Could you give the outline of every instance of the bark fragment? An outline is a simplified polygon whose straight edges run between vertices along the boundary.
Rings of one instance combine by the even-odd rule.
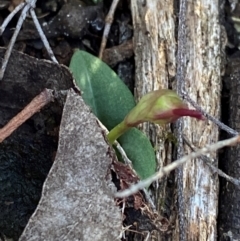
[[[91,240],[117,240],[121,230],[121,218],[120,211],[115,205],[113,195],[115,188],[111,188],[112,183],[107,173],[112,161],[111,152],[103,137],[102,130],[97,124],[96,119],[89,109],[84,103],[81,97],[72,90],[70,90],[65,104],[60,130],[59,144],[56,158],[44,185],[41,199],[37,208],[32,216],[19,241],[48,240],[80,240],[84,241]]]

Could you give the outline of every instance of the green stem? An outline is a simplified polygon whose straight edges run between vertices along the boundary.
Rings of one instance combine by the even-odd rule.
[[[108,133],[107,137],[110,144],[112,145],[116,139],[117,139],[129,129],[131,127],[126,126],[124,123],[124,121],[121,122],[121,123],[116,126]]]

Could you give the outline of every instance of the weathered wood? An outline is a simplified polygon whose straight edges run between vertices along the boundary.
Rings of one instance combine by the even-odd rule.
[[[134,41],[135,63],[136,67],[135,76],[135,95],[137,100],[150,91],[162,88],[168,88],[172,79],[175,75],[176,67],[176,61],[175,54],[176,50],[175,27],[175,21],[173,1],[171,0],[165,1],[146,1],[145,5],[140,1],[131,1],[131,6],[134,30]],[[156,150],[156,154],[159,168],[171,162],[171,152],[172,154],[171,142],[167,140],[169,129],[169,127],[162,127],[149,123],[144,123],[141,127],[150,138]],[[157,197],[158,209],[161,210],[166,209],[161,201],[166,199],[166,194],[165,192],[167,181],[166,179],[160,183],[159,190],[162,190]],[[175,200],[171,200],[167,205],[171,205],[170,203]]]
[[[210,1],[201,0],[197,1],[188,1],[188,6],[187,23],[188,27],[187,32],[187,51],[186,87],[190,96],[211,115],[219,119],[220,111],[221,72],[221,53],[220,32],[218,0]],[[197,159],[184,166],[184,184],[186,208],[186,220],[187,224],[188,240],[216,240],[216,222],[218,206],[218,179],[216,175],[213,175],[209,167],[205,165],[201,159]],[[184,118],[184,125],[185,128],[184,133],[196,146],[201,147],[218,140],[218,127],[209,121],[199,122],[189,118]],[[213,159],[217,164],[216,156],[213,155]]]
[[[138,99],[147,92],[159,88],[166,88],[170,85],[171,77],[175,77],[176,65],[176,44],[175,39],[176,28],[174,4],[174,0],[162,1],[148,1],[146,0],[144,6],[141,0],[132,2],[132,11],[134,27],[134,43],[136,67],[136,95]],[[194,100],[209,113],[218,118],[220,113],[221,67],[221,57],[220,30],[218,6],[218,1],[200,0],[196,1],[192,0],[188,1],[186,39],[187,59],[185,85],[189,95]],[[184,215],[186,223],[187,240],[216,240],[216,223],[218,203],[218,179],[200,159],[198,159],[184,165],[183,172],[185,211]],[[204,121],[200,122],[189,118],[184,118],[184,133],[196,146],[201,147],[218,140],[218,128],[208,121]],[[168,151],[164,149],[164,138],[158,127],[152,125],[146,124],[143,129],[150,135],[158,153],[158,161],[165,165]],[[172,240],[178,240],[178,231],[177,227],[173,233]],[[166,197],[163,190],[160,194],[161,198]],[[184,152],[187,154],[191,151],[186,147]],[[212,159],[217,162],[215,154]]]

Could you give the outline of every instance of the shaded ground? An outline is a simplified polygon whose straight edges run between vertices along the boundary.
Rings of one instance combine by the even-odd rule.
[[[43,183],[53,162],[57,148],[58,138],[58,128],[60,123],[62,111],[62,103],[55,103],[37,114],[21,126],[21,128],[3,142],[0,147],[0,237],[6,236],[14,240],[18,239],[39,201]],[[43,28],[59,63],[68,65],[74,49],[79,48],[97,55],[101,41],[104,24],[104,20],[110,0],[96,6],[85,4],[78,0],[68,1],[52,1],[37,1],[36,12],[41,23],[45,23]],[[45,87],[55,89],[68,89],[70,85],[57,86],[55,81],[60,79],[64,75],[61,70],[55,70],[50,67],[49,72],[37,62],[21,59],[20,64],[11,70],[7,69],[5,78],[0,84],[0,126],[3,126],[24,107]],[[40,59],[49,59],[33,23],[31,18],[27,18],[16,42],[14,49]],[[129,40],[132,36],[130,13],[129,9],[121,6],[128,6],[127,1],[122,1],[116,14],[116,19],[113,25],[107,47],[118,45]],[[133,78],[133,60],[129,59],[123,63],[112,64],[121,76],[131,82]],[[8,25],[0,40],[0,45],[7,47],[18,19],[19,13]],[[0,25],[12,9],[14,1],[5,1],[5,5],[0,10]],[[10,57],[15,60],[18,56],[14,54]],[[60,75],[54,77],[54,72]],[[8,76],[15,73],[15,77]],[[3,58],[4,50],[0,56]],[[24,68],[25,63],[29,68]],[[15,1],[16,5],[21,1]],[[19,81],[14,81],[17,77]]]

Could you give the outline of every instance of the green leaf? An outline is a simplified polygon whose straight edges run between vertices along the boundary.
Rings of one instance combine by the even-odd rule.
[[[138,174],[141,179],[145,179],[152,175],[156,172],[156,162],[155,153],[153,148],[149,140],[148,139],[142,132],[135,128],[133,128],[121,136],[118,140],[121,145],[125,151],[128,157],[132,162],[134,168]]]
[[[103,62],[98,58],[86,52],[78,50],[74,54],[71,60],[70,68],[76,81],[77,86],[81,89],[83,99],[91,108],[93,112],[106,127],[110,130],[122,121],[127,114],[135,105],[134,97],[128,88],[120,79],[112,69],[111,69]],[[156,168],[156,163],[154,150],[146,136],[141,132],[135,128],[133,128],[118,139],[124,149],[128,157],[132,160],[134,168],[142,179],[148,177],[154,173]]]

